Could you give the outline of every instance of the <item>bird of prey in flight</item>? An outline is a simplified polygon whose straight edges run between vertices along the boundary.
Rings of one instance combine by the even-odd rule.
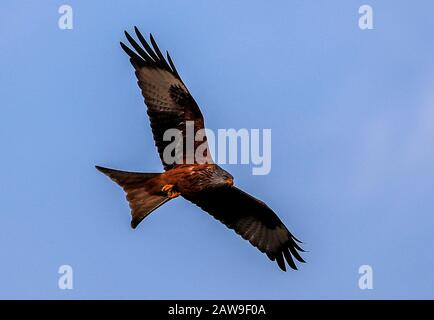
[[[126,193],[131,210],[132,220],[130,225],[134,228],[153,211],[170,200],[180,196],[193,203],[227,226],[268,256],[272,261],[276,261],[281,270],[286,271],[285,259],[290,268],[297,269],[293,257],[300,262],[304,262],[298,251],[304,252],[299,245],[300,241],[291,234],[279,218],[266,204],[234,186],[232,175],[213,162],[207,148],[203,151],[203,157],[200,162],[194,157],[190,164],[185,160],[190,156],[187,152],[195,152],[199,146],[198,142],[193,142],[193,150],[187,150],[186,131],[185,123],[189,121],[194,123],[194,133],[204,129],[204,120],[200,109],[178,73],[168,52],[166,61],[151,34],[150,39],[151,47],[135,26],[135,32],[141,46],[125,31],[126,37],[134,51],[121,42],[122,49],[127,53],[134,68],[147,110],[155,143],[165,171],[161,173],[147,173],[127,172],[96,166],[98,170],[105,174],[122,187]],[[179,142],[185,147],[176,150],[184,150],[180,157],[185,161],[171,163],[165,162],[164,151],[172,141],[166,141],[163,134],[169,129],[178,129],[182,136]],[[206,137],[202,140],[206,142]]]

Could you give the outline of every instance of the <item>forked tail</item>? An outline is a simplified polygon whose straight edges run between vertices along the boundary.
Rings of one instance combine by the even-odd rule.
[[[132,228],[136,228],[141,221],[152,212],[171,199],[161,192],[161,186],[158,177],[161,173],[139,173],[127,172],[96,166],[96,169],[105,174],[122,187],[127,195],[126,197],[129,203],[132,217],[131,224]]]

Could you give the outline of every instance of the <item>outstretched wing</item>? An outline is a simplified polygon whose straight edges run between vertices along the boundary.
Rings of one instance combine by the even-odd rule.
[[[151,47],[135,26],[135,32],[142,46],[141,46],[125,31],[126,36],[134,51],[121,42],[121,47],[130,56],[130,60],[135,69],[135,73],[144,98],[156,146],[165,170],[169,170],[178,164],[212,163],[204,130],[204,121],[201,111],[180,77],[168,52],[166,61],[151,34],[150,37]],[[187,131],[192,134],[187,135]]]
[[[293,257],[299,261],[304,262],[298,251],[305,251],[296,243],[300,241],[292,235],[278,217],[266,204],[235,187],[221,187],[223,188],[212,189],[192,195],[183,196],[188,200],[192,202],[234,231],[267,255],[272,261],[276,261],[279,267],[286,272],[285,259],[291,268],[297,269]]]

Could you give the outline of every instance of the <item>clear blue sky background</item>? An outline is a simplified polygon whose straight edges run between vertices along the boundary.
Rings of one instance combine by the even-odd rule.
[[[339,298],[434,298],[434,1],[421,1],[274,1],[272,5],[265,1],[155,1],[68,1],[74,10],[74,29],[63,31],[57,27],[59,1],[1,1],[0,102],[0,298],[244,298],[248,299]],[[283,273],[265,257],[231,231],[183,199],[172,201],[147,218],[135,232],[130,227],[129,209],[121,189],[94,169],[95,164],[140,171],[161,171],[145,111],[130,63],[118,44],[125,28],[131,31],[134,25],[154,34],[161,48],[169,50],[186,84],[202,108],[208,128],[272,128],[272,172],[266,176],[251,176],[251,165],[226,165],[236,178],[237,185],[267,202],[298,237],[305,241],[307,263],[299,271]],[[362,31],[358,28],[358,6],[367,3],[374,7],[374,30]],[[59,265],[70,264],[74,270],[74,290],[64,292],[57,287]],[[358,268],[365,263],[374,269],[374,290],[358,289]]]

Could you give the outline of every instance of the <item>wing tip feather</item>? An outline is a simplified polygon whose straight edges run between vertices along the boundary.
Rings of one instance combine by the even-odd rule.
[[[171,73],[182,82],[181,78],[167,50],[166,53],[167,58],[162,54],[152,33],[149,33],[149,37],[152,48],[148,43],[140,31],[137,26],[134,26],[134,30],[143,48],[139,45],[129,33],[125,29],[124,32],[125,36],[137,53],[132,50],[121,41],[121,46],[124,51],[133,59],[138,66],[143,66],[147,63],[151,66],[158,67],[170,72]]]

